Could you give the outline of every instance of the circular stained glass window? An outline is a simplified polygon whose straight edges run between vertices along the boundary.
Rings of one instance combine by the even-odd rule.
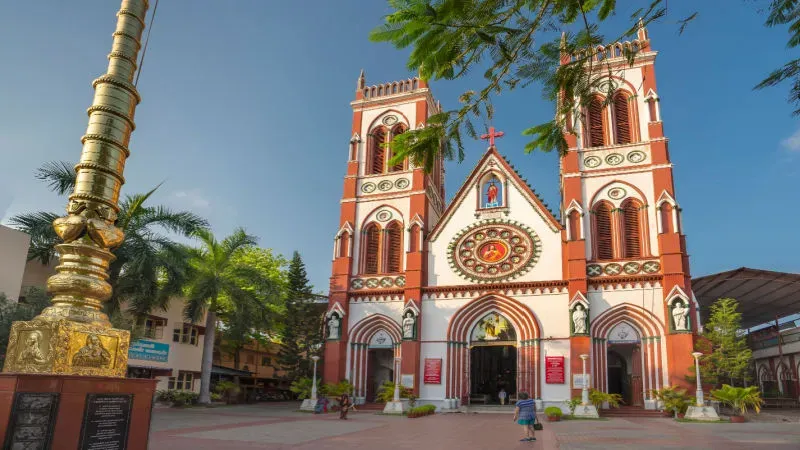
[[[523,274],[535,264],[541,251],[541,241],[534,231],[524,226],[498,219],[489,223],[484,222],[472,226],[459,233],[451,242],[451,264],[455,271],[465,278],[475,281],[492,282],[509,280]]]

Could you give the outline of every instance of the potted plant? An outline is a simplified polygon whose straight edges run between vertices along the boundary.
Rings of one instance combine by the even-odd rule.
[[[591,389],[589,394],[589,398],[590,402],[594,405],[599,412],[604,404],[607,404],[609,408],[618,408],[622,402],[622,397],[620,394],[612,393],[606,393],[595,389]]]
[[[726,384],[720,389],[711,391],[711,397],[731,407],[734,411],[734,415],[731,416],[730,421],[736,423],[741,423],[745,422],[745,415],[750,408],[759,414],[763,400],[757,387],[756,386],[746,387],[734,387]]]
[[[562,410],[559,408],[554,406],[550,406],[550,407],[545,408],[545,414],[549,422],[550,421],[560,421],[561,418],[563,413],[562,414]]]
[[[661,389],[652,391],[653,395],[660,401],[662,402],[665,417],[673,417],[682,418],[688,409],[694,402],[694,398],[689,396],[685,389],[674,386],[667,386]]]

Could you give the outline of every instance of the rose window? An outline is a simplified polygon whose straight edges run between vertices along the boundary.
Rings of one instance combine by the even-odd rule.
[[[451,243],[450,263],[453,269],[465,278],[474,281],[488,282],[505,281],[518,277],[529,270],[537,262],[541,249],[541,241],[534,231],[524,226],[514,223],[507,223],[500,221],[482,222],[460,232]]]

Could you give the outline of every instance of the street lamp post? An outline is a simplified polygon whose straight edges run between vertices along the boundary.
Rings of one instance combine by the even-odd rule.
[[[589,401],[589,396],[587,379],[586,366],[586,362],[589,356],[588,354],[583,354],[579,356],[582,361],[583,375],[583,384],[581,402],[582,406],[588,405]]]
[[[313,376],[311,396],[312,401],[316,402],[318,398],[317,397],[317,361],[320,359],[319,356],[312,356],[313,364],[314,362],[313,369]]]
[[[396,370],[395,373],[396,374],[395,379],[395,385],[393,401],[398,403],[400,400],[400,366],[401,358],[396,356],[395,361]]]
[[[700,407],[704,406],[704,402],[703,393],[700,375],[699,362],[699,357],[704,354],[700,352],[693,352],[692,355],[695,359],[696,373],[696,406]]]

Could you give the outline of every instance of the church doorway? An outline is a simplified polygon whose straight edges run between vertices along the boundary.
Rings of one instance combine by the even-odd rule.
[[[497,313],[491,313],[480,320],[474,327],[470,337],[470,359],[469,370],[470,404],[500,404],[500,391],[506,392],[505,404],[509,404],[512,398],[516,398],[517,384],[517,369],[518,365],[516,332],[506,318]]]
[[[639,334],[628,323],[620,323],[610,331],[607,350],[607,392],[621,395],[623,402],[622,404],[637,407],[644,407],[643,378],[643,368]]]
[[[367,377],[367,391],[366,402],[376,402],[377,398],[378,392],[383,384],[388,381],[390,382],[394,380],[394,353],[392,349],[368,349]]]

